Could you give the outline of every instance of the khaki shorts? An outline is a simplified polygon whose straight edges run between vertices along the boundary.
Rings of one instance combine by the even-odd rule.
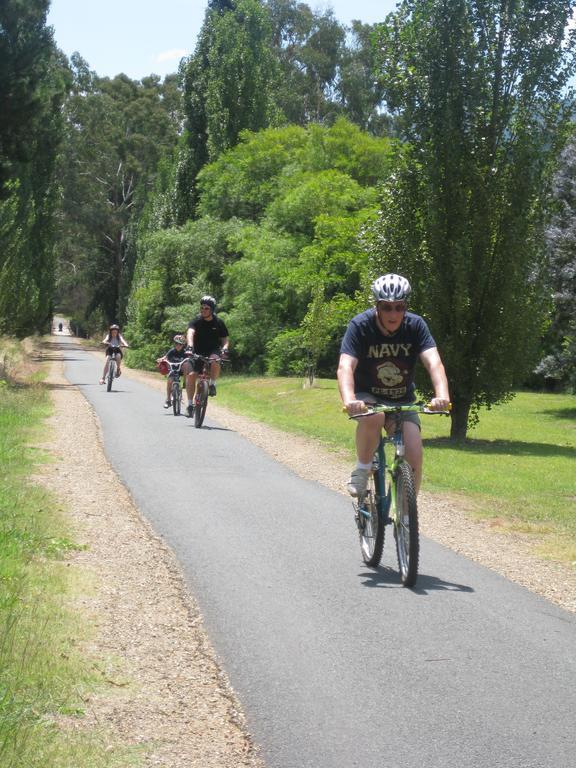
[[[357,400],[361,400],[368,404],[380,404],[387,405],[394,404],[387,400],[383,400],[370,393],[362,392],[356,392],[355,396]],[[421,428],[421,423],[418,412],[401,412],[400,417],[402,422],[410,422],[416,424],[420,430]]]

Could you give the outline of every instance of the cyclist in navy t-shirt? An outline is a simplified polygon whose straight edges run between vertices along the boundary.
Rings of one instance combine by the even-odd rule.
[[[419,316],[407,311],[407,300],[411,291],[410,284],[405,278],[395,274],[387,274],[377,279],[371,286],[376,306],[354,317],[349,324],[342,343],[338,372],[339,391],[343,402],[350,416],[362,412],[366,403],[412,403],[415,398],[414,374],[417,361],[421,360],[431,379],[435,395],[431,402],[431,409],[443,410],[449,407],[449,388],[444,368],[434,340],[424,320]],[[358,420],[356,434],[357,464],[347,485],[351,496],[362,496],[366,491],[368,475],[382,428],[393,429],[392,420],[384,414],[375,414]],[[422,446],[419,417],[416,413],[402,413],[406,459],[413,468],[417,493],[420,486],[422,470]]]

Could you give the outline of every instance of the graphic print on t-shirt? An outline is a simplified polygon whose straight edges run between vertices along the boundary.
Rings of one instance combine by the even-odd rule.
[[[410,374],[412,369],[410,353],[411,344],[405,345],[378,345],[378,348],[371,347],[369,357],[374,359],[371,369],[371,393],[386,398],[401,399],[407,396],[408,388],[411,378]],[[385,357],[383,362],[376,362],[379,358]],[[404,357],[402,360],[402,352]]]

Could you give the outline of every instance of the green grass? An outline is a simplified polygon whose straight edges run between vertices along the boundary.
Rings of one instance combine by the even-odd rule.
[[[13,384],[9,375],[11,365],[2,366],[0,382],[0,767],[6,768],[101,768],[118,765],[117,759],[106,750],[107,743],[104,734],[73,726],[81,722],[85,693],[94,691],[97,685],[96,675],[76,649],[87,633],[81,617],[75,617],[67,606],[74,582],[63,560],[66,552],[76,546],[55,498],[30,480],[30,476],[47,457],[33,446],[41,441],[41,431],[50,409],[47,391],[38,381],[38,374],[31,374],[26,383]],[[12,344],[8,355],[15,361],[18,356],[18,350]],[[0,344],[0,359],[5,360],[6,345]],[[123,749],[113,752],[119,757]]]
[[[491,518],[501,527],[534,534],[541,542],[540,554],[576,564],[576,396],[519,392],[510,403],[481,412],[479,425],[471,431],[463,444],[455,445],[449,441],[450,419],[442,417],[422,417],[425,450],[424,489],[439,493],[457,494],[467,513],[484,518]],[[335,380],[321,380],[311,389],[304,389],[301,379],[271,378],[223,377],[218,388],[218,401],[223,405],[283,430],[317,439],[327,447],[353,460],[354,425],[342,413]]]

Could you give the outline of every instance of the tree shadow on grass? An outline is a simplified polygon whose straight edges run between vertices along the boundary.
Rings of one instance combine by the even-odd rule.
[[[543,410],[542,413],[546,415],[565,420],[572,420],[576,422],[576,407],[570,407],[566,408],[556,409],[551,409]]]
[[[493,440],[467,439],[463,441],[454,442],[447,438],[441,438],[423,439],[424,447],[432,447],[439,450],[448,449],[470,454],[532,456],[576,458],[576,447],[556,445],[547,443],[512,440]]]

